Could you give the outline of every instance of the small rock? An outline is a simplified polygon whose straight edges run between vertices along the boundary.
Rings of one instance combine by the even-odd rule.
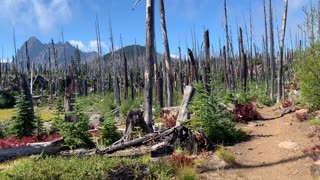
[[[252,148],[248,148],[248,150],[255,150]]]
[[[285,141],[280,143],[277,145],[281,148],[288,149],[296,149],[298,145],[296,142],[290,141]]]

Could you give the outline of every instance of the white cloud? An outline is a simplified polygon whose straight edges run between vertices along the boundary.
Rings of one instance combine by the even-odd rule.
[[[74,46],[78,46],[80,50],[84,52],[88,52],[97,51],[97,42],[96,40],[92,40],[87,44],[86,44],[79,40],[69,40],[69,43],[73,45]],[[101,44],[102,50],[106,49],[107,46],[106,46],[105,42],[102,41]]]
[[[68,0],[54,0],[50,1],[42,0],[1,0],[0,3],[1,10],[0,13],[0,18],[5,19],[11,22],[15,26],[19,28],[35,28],[43,33],[49,33],[58,26],[70,21],[72,17],[71,7]]]
[[[174,54],[170,54],[171,58],[173,58],[178,59],[179,57],[179,55]]]

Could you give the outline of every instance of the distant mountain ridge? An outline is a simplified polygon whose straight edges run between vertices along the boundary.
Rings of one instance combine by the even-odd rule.
[[[35,37],[30,37],[27,41],[29,57],[31,62],[32,61],[38,64],[44,64],[48,62],[49,54],[49,47],[50,49],[51,62],[54,63],[54,59],[51,42],[47,43],[43,43],[38,39]],[[55,43],[55,48],[57,51],[57,60],[58,64],[64,64],[64,47],[61,41],[57,43]],[[94,52],[82,52],[80,49],[80,53],[82,62],[91,62],[96,59],[98,53]],[[68,64],[69,64],[71,60],[71,56],[74,56],[74,51],[75,53],[76,48],[68,42],[66,42],[65,45],[66,59]],[[26,59],[26,44],[25,42],[19,50],[18,48],[17,55],[17,59],[19,60]]]

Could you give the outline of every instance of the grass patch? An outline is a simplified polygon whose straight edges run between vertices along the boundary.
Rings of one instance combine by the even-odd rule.
[[[46,156],[42,157],[36,157],[10,165],[10,168],[0,172],[0,179],[110,179],[110,172],[114,172],[120,170],[125,170],[126,175],[130,175],[134,180],[144,175],[141,166],[146,166],[149,170],[149,175],[145,179],[171,179],[174,174],[173,169],[161,161],[153,162],[148,162],[140,158],[136,159],[120,158],[110,158],[106,156],[75,157],[57,157]]]
[[[15,113],[15,109],[13,108],[9,108],[11,109],[0,109],[0,122],[3,121],[10,120],[14,114]]]
[[[319,126],[320,124],[320,120],[318,118],[314,118],[310,120],[310,125],[313,126]]]
[[[216,152],[215,153],[217,157],[229,164],[233,164],[235,161],[235,156],[231,151],[227,150],[224,146],[220,146]]]
[[[42,120],[46,122],[46,121],[50,121],[55,117],[54,114],[54,110],[51,110],[46,107],[44,108],[39,108],[38,111],[40,116]],[[4,121],[11,120],[11,119],[15,114],[15,108],[12,108],[8,109],[0,109],[0,122]]]
[[[195,180],[197,177],[197,173],[195,168],[191,167],[184,167],[180,169],[179,168],[177,175],[177,179],[180,180]]]

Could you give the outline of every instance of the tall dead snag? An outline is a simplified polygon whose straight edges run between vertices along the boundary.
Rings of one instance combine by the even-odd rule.
[[[49,95],[50,99],[53,99],[52,86],[52,78],[51,65],[51,61],[50,46],[48,49],[49,54],[48,61],[48,67],[49,65],[48,69],[49,67],[48,71],[49,75],[48,73],[49,79],[49,91],[50,97]]]
[[[229,79],[228,73],[226,72],[228,68],[227,67],[227,66],[229,62],[229,40],[228,25],[227,7],[227,3],[226,0],[224,0],[224,7],[225,23],[226,40],[226,46],[224,48],[225,67],[225,76],[226,74],[225,79],[226,77],[225,81],[226,85],[225,83],[227,89],[231,88],[229,86],[229,82],[228,77]]]
[[[204,72],[205,70],[204,84],[208,92],[209,92],[209,84],[210,68],[210,45],[209,36],[209,32],[207,29],[204,34],[204,39],[205,49],[206,63],[205,68]]]
[[[171,67],[171,62],[169,44],[167,34],[166,24],[165,15],[165,11],[164,4],[163,0],[159,0],[159,4],[161,21],[162,31],[163,41],[165,53],[165,65],[167,76],[166,75],[167,85],[167,95],[168,99],[167,103],[168,107],[173,106],[173,79]]]
[[[66,81],[65,83],[67,87],[65,90],[64,99],[64,108],[66,113],[65,114],[65,121],[68,122],[75,121],[76,119],[72,118],[75,116],[72,116],[69,114],[68,113],[73,111],[74,110],[75,96],[75,83],[73,78],[69,76],[66,77]]]
[[[130,85],[131,95],[131,99],[134,100],[134,83],[133,80],[134,82],[133,76],[134,78],[133,73],[131,69],[130,74]]]
[[[128,74],[127,63],[127,59],[125,53],[123,53],[124,61],[124,98],[127,99],[128,97]]]
[[[192,68],[190,80],[190,84],[192,84],[192,82],[196,80],[197,82],[198,80],[198,74],[196,64],[196,60],[194,58],[193,53],[188,47],[188,53],[191,63]]]
[[[240,53],[241,63],[241,79],[244,91],[248,90],[247,89],[246,83],[247,81],[247,63],[246,56],[244,52],[243,41],[242,29],[240,26],[239,31],[239,44],[240,48],[239,46],[240,51],[241,55]]]
[[[283,63],[284,45],[284,41],[286,28],[287,12],[288,4],[288,0],[285,0],[285,4],[284,9],[282,21],[282,32],[280,44],[280,58],[278,74],[278,89],[277,102],[279,102],[285,97],[282,97],[283,85]]]
[[[118,73],[116,72],[118,71],[115,58],[115,51],[113,37],[111,21],[111,19],[109,16],[109,24],[110,36],[111,48],[112,54],[111,52],[112,56],[111,54],[113,65],[113,75],[114,73],[113,79],[114,85],[113,83],[114,91],[115,101],[118,107],[119,107],[121,102],[120,101],[120,93],[117,77]]]
[[[266,68],[265,80],[266,86],[266,92],[265,90],[266,94],[267,94],[269,90],[269,83],[270,67],[270,60],[268,54],[268,41],[267,24],[267,17],[266,13],[265,0],[263,0],[264,17],[264,28],[265,34],[264,38],[265,40],[264,45],[265,49],[264,47],[265,53],[264,51],[264,56]]]
[[[181,52],[180,46],[179,48],[178,46],[179,54],[179,69],[180,83],[180,90],[183,95],[183,85],[184,83],[183,78],[182,67],[183,69],[182,65]]]
[[[275,82],[275,64],[274,47],[274,40],[273,25],[272,8],[272,2],[273,1],[269,0],[269,17],[270,35],[270,53],[271,71],[271,92],[270,96],[272,103],[274,102],[274,98]]]
[[[224,84],[226,89],[229,89],[228,77],[227,66],[227,61],[226,48],[227,47],[223,46],[223,52],[224,66]]]
[[[144,90],[144,118],[148,126],[151,127],[152,123],[152,95],[153,86],[154,58],[154,41],[155,37],[154,30],[154,0],[146,0],[146,51],[145,66],[144,79],[145,83]]]

